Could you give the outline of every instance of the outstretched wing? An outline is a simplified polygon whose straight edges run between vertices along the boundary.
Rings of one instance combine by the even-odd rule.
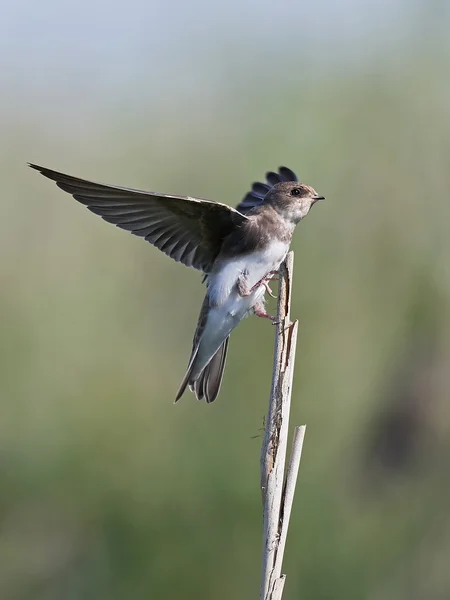
[[[101,216],[104,220],[144,238],[173,259],[186,265],[208,273],[219,252],[223,239],[237,226],[248,218],[234,209],[223,204],[191,197],[168,195],[96,183],[71,176],[29,163],[29,166],[55,182],[60,188],[69,193],[92,212]]]
[[[266,173],[266,179],[267,183],[255,182],[252,184],[252,188],[236,208],[236,210],[243,214],[247,214],[252,209],[262,203],[268,191],[275,185],[280,182],[297,181],[298,180],[294,172],[288,168],[284,167],[279,167],[278,173],[270,172]]]

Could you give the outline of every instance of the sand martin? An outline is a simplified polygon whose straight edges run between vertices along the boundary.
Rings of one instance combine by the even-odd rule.
[[[265,292],[270,290],[268,283],[276,273],[287,254],[295,227],[308,213],[313,204],[322,198],[312,187],[299,183],[294,172],[283,166],[277,172],[266,173],[266,183],[256,182],[240,204],[235,209],[223,204],[193,197],[170,195],[102,184],[71,176],[33,164],[28,165],[53,181],[91,211],[119,227],[144,238],[173,259],[203,272],[207,288],[194,337],[192,351],[187,370],[176,397],[176,401],[181,397],[188,385],[199,400],[204,398],[209,404],[215,400],[219,392],[226,359],[230,333],[246,315],[251,314],[274,320],[265,312],[264,303]]]

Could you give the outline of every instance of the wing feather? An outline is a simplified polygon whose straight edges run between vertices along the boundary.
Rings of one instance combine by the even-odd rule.
[[[176,261],[208,273],[219,252],[224,238],[247,219],[245,215],[226,205],[193,197],[162,194],[133,189],[102,184],[78,178],[33,164],[28,165],[48,178],[56,182],[57,186],[70,194],[92,212],[101,216],[104,220],[144,238]]]

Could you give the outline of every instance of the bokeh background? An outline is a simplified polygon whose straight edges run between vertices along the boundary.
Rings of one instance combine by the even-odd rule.
[[[218,401],[209,407],[187,395],[176,407],[171,403],[185,369],[203,291],[200,274],[175,264],[143,241],[104,223],[25,165],[27,160],[94,180],[237,203],[253,181],[284,163],[327,197],[298,228],[293,246],[295,253],[294,316],[301,320],[291,423],[309,425],[285,559],[286,599],[442,600],[450,598],[450,366],[450,166],[450,4],[444,0],[324,1],[147,2],[23,0],[0,3],[0,183],[0,598],[6,600],[75,600],[167,598],[234,600],[259,596],[261,525],[259,453],[270,384],[274,331],[266,321],[248,318],[233,334],[223,387]]]

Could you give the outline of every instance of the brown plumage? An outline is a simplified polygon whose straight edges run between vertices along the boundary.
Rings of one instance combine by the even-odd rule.
[[[97,183],[71,176],[33,164],[28,165],[48,178],[56,182],[57,186],[70,194],[92,212],[101,216],[104,220],[144,238],[173,259],[208,274],[220,250],[223,239],[247,218],[229,206],[211,201],[185,196],[168,195]]]
[[[198,398],[213,402],[219,392],[226,360],[230,333],[243,317],[251,312],[267,317],[263,310],[266,279],[272,271],[277,270],[287,252],[295,226],[309,211],[312,205],[320,198],[313,189],[298,182],[294,172],[281,166],[278,173],[268,172],[265,183],[256,182],[236,210],[226,205],[198,198],[157,193],[96,183],[31,164],[29,166],[51,180],[94,213],[100,215],[104,220],[145,239],[173,259],[203,272],[208,286],[194,337],[192,354],[187,371],[176,398],[178,400],[188,385]]]

